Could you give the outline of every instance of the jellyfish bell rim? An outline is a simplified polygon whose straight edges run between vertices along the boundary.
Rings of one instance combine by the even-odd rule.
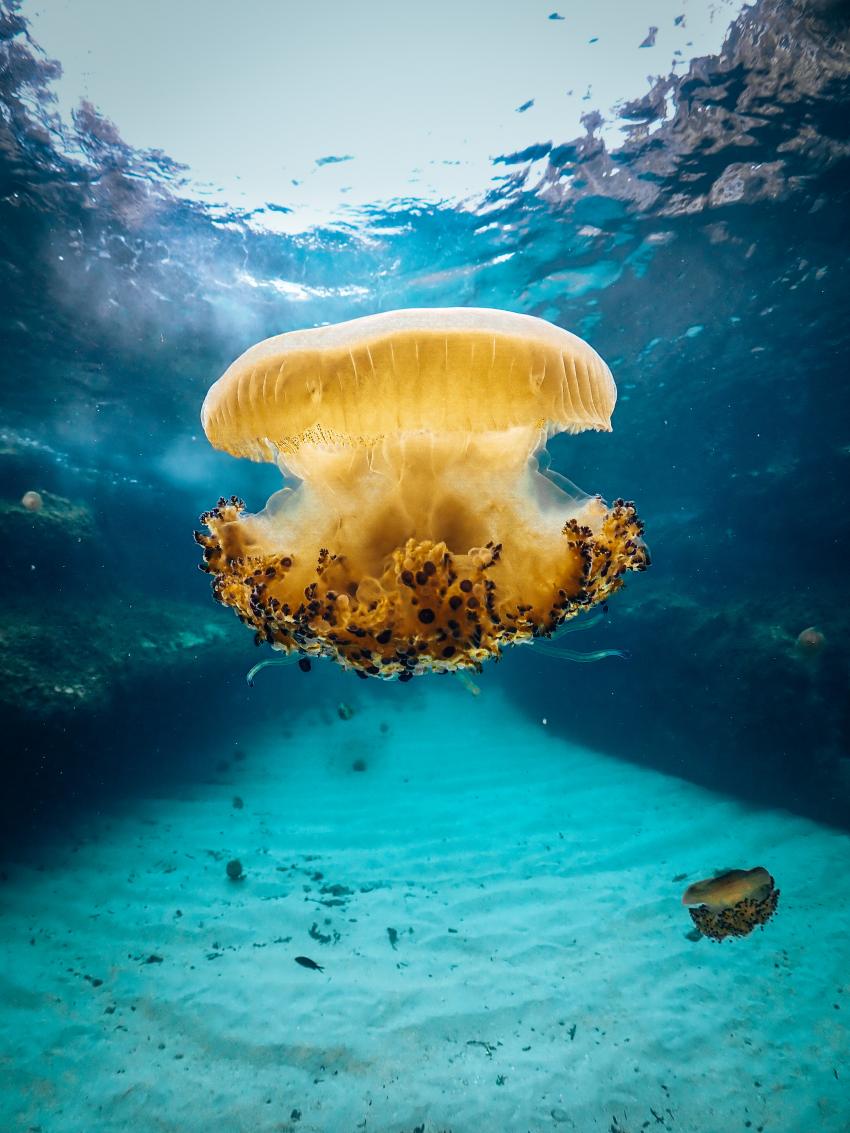
[[[286,332],[263,340],[242,353],[208,390],[201,409],[201,423],[212,446],[255,461],[278,462],[281,455],[305,446],[336,448],[370,446],[390,435],[432,431],[447,434],[498,432],[519,425],[540,431],[541,444],[559,432],[611,431],[611,417],[616,404],[616,387],[610,369],[593,347],[575,334],[536,316],[490,308],[468,307],[405,308],[365,316],[335,324]]]

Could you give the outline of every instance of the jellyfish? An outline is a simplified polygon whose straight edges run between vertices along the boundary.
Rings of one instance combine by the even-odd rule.
[[[774,879],[763,866],[747,870],[732,870],[690,885],[683,895],[682,904],[696,907],[688,910],[695,925],[703,935],[718,941],[730,936],[742,937],[748,935],[758,925],[764,925],[776,911],[780,891],[776,889]]]
[[[43,498],[40,493],[34,490],[28,490],[23,495],[20,502],[25,509],[32,512],[38,512],[42,510],[43,504]]]
[[[804,656],[811,657],[818,655],[823,649],[826,643],[826,638],[822,631],[816,626],[811,626],[802,630],[797,637],[795,643],[798,653]]]
[[[255,515],[237,497],[223,498],[200,518],[208,533],[196,532],[216,600],[233,609],[261,642],[288,656],[330,658],[361,676],[408,681],[418,674],[475,669],[508,646],[538,641],[622,588],[626,572],[645,570],[649,561],[634,505],[619,498],[609,507],[541,467],[547,439],[558,432],[608,431],[617,393],[610,370],[591,347],[573,334],[534,317],[485,308],[401,310],[272,337],[247,350],[211,388],[203,402],[202,425],[212,445],[237,457],[278,463],[285,483]]]

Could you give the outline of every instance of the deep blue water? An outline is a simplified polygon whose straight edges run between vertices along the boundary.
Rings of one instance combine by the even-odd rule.
[[[415,305],[496,307],[541,316],[588,339],[610,365],[620,392],[612,433],[555,438],[552,467],[588,491],[637,501],[654,564],[613,599],[604,622],[581,635],[581,648],[627,650],[630,659],[573,665],[521,648],[475,678],[484,690],[560,736],[746,799],[850,829],[850,649],[846,575],[850,543],[850,388],[846,376],[850,335],[850,8],[761,1],[745,11],[718,56],[699,60],[628,109],[633,126],[620,148],[608,153],[592,126],[573,140],[528,139],[528,150],[499,157],[505,176],[476,210],[406,200],[364,213],[362,221],[292,237],[263,232],[245,215],[214,210],[180,196],[180,169],[167,155],[135,152],[92,110],[77,115],[73,147],[61,142],[48,98],[53,66],[34,51],[15,6],[0,5],[0,377],[5,623],[0,651],[5,720],[3,824],[7,843],[34,847],[94,809],[127,806],[145,786],[189,783],[204,772],[208,744],[239,739],[236,720],[298,722],[307,707],[362,698],[378,710],[409,691],[395,684],[374,688],[325,663],[308,673],[271,669],[249,690],[243,675],[262,655],[229,612],[213,605],[191,536],[200,512],[233,492],[258,511],[280,483],[277,470],[216,454],[203,437],[197,414],[207,388],[250,343],[284,331]],[[169,650],[177,628],[227,623],[228,645]],[[47,534],[17,503],[27,489],[39,490],[60,518]],[[824,634],[822,647],[808,654],[796,640],[811,625]],[[304,286],[298,302],[265,284],[280,278]],[[529,177],[529,162],[547,158],[545,187]],[[675,111],[658,125],[666,93]],[[310,738],[300,736],[301,759],[310,760]],[[140,662],[141,623],[151,638]],[[78,675],[83,692],[61,692]],[[83,509],[68,520],[64,500]]]
[[[645,722],[630,741],[636,752],[664,762],[669,736],[694,715],[721,710],[725,727],[709,750],[693,751],[687,772],[705,780],[760,742],[791,794],[809,794],[809,749],[813,745],[833,767],[847,756],[846,654],[843,607],[848,416],[842,366],[848,326],[844,13],[839,4],[819,14],[780,3],[745,12],[720,56],[699,61],[688,74],[657,89],[672,91],[675,113],[657,126],[663,100],[654,93],[625,111],[634,127],[621,148],[609,154],[588,127],[587,136],[498,158],[506,176],[475,211],[410,201],[366,212],[361,221],[296,237],[262,234],[238,214],[226,215],[180,199],[178,167],[165,155],[135,152],[89,108],[76,116],[76,146],[60,145],[47,99],[52,65],[32,53],[14,11],[5,15],[2,231],[5,478],[10,503],[30,485],[87,503],[98,524],[97,563],[69,556],[38,569],[68,597],[96,586],[168,593],[208,613],[187,531],[219,494],[241,494],[255,511],[278,483],[276,470],[234,461],[209,449],[197,425],[200,402],[211,381],[251,342],[280,331],[406,306],[494,306],[543,316],[586,337],[610,364],[620,389],[613,436],[558,437],[551,445],[555,468],[589,491],[637,500],[656,564],[616,601],[605,634],[630,650],[636,663],[593,671],[545,668],[545,677],[601,704],[623,695],[636,712],[648,698],[667,697],[669,720]],[[793,638],[812,623],[824,629],[828,646],[815,675],[795,663]],[[522,661],[507,664],[507,689],[525,702],[539,686]],[[617,747],[604,723],[571,720],[568,708],[562,725]],[[303,286],[306,297],[294,302],[263,282],[282,278]],[[527,183],[528,160],[549,156],[545,185]],[[30,581],[19,574],[11,597],[23,599]],[[694,703],[678,719],[683,694]]]
[[[475,210],[410,201],[365,211],[360,221],[291,237],[262,233],[247,216],[204,207],[180,197],[180,168],[163,153],[136,153],[89,107],[75,117],[73,145],[50,116],[51,63],[33,52],[14,8],[4,13],[2,196],[4,482],[10,506],[31,485],[86,505],[97,527],[95,543],[76,554],[71,538],[26,575],[33,547],[9,548],[10,598],[39,620],[34,595],[55,595],[65,606],[103,592],[121,606],[123,589],[167,595],[209,614],[189,535],[199,511],[233,491],[257,511],[279,482],[276,469],[234,461],[207,446],[197,420],[208,384],[249,344],[273,333],[406,306],[492,306],[539,315],[586,337],[610,364],[620,389],[613,436],[558,437],[550,444],[554,468],[591,492],[637,500],[656,562],[616,600],[601,636],[632,652],[633,664],[560,669],[511,658],[493,679],[524,704],[552,681],[595,709],[577,719],[566,698],[561,727],[620,751],[605,705],[622,697],[632,715],[661,700],[667,706],[630,735],[631,754],[667,765],[671,742],[686,773],[707,782],[755,756],[768,761],[793,805],[825,807],[835,819],[847,813],[833,782],[849,756],[843,566],[847,547],[847,387],[842,376],[848,329],[845,10],[764,3],[744,13],[718,57],[701,60],[623,111],[632,128],[619,150],[607,152],[588,117],[586,136],[556,144],[530,139],[527,150],[496,159],[505,176]],[[796,635],[812,624],[826,634],[824,653],[807,669],[793,649]],[[716,738],[695,737],[683,757],[677,730],[712,713],[724,721]],[[281,277],[305,288],[297,302],[267,284]],[[544,186],[528,180],[529,161],[548,157]],[[811,749],[825,778],[811,786]],[[672,96],[673,113],[659,124],[665,93]],[[40,727],[38,705],[21,727]]]

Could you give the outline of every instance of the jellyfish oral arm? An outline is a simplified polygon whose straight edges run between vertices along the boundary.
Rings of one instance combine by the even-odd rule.
[[[546,635],[620,588],[625,571],[643,569],[645,554],[634,509],[620,501],[609,512],[599,498],[564,491],[538,470],[535,454],[544,437],[539,430],[514,429],[480,434],[466,439],[461,459],[456,438],[422,433],[384,438],[367,447],[335,449],[306,445],[287,457],[287,468],[302,480],[297,489],[276,493],[265,511],[252,516],[228,502],[205,517],[211,536],[201,536],[209,567],[216,575],[215,593],[265,640],[285,650],[328,655],[370,675],[396,676],[433,669],[475,668],[506,646]],[[611,649],[580,655],[555,644],[551,649],[572,660],[591,661],[621,654]]]

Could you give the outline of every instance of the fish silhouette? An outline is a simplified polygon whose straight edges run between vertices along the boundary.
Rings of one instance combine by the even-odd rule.
[[[295,956],[295,962],[304,967],[321,972],[323,972],[323,967],[310,958],[305,956]]]

